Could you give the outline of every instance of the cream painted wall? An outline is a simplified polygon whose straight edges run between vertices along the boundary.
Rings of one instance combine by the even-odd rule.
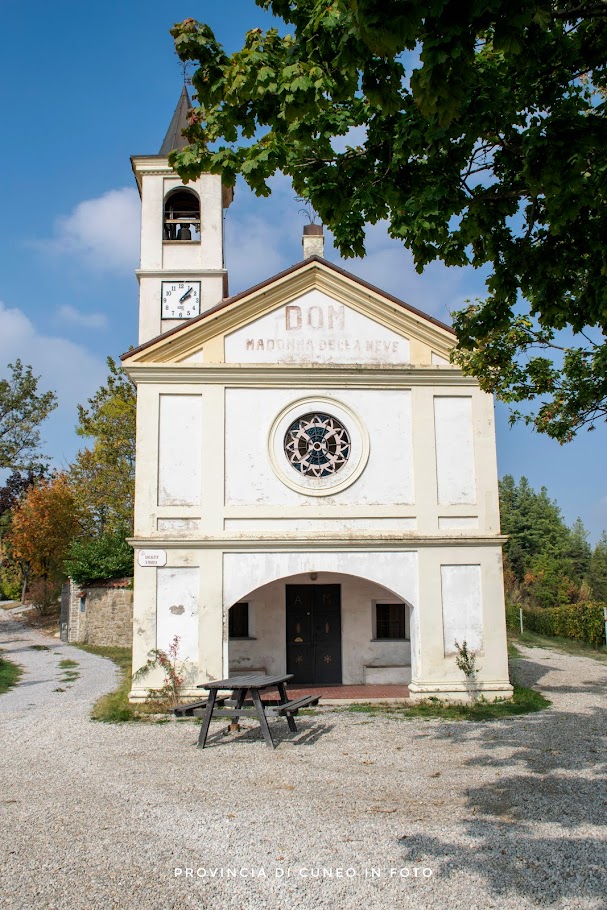
[[[358,480],[341,492],[323,497],[324,505],[351,504],[364,505],[369,503],[394,505],[412,503],[414,499],[414,488],[410,393],[406,390],[390,391],[353,390],[267,389],[226,389],[226,505],[289,505],[306,509],[319,505],[314,498],[290,489],[277,477],[268,454],[268,443],[271,426],[278,413],[288,405],[311,395],[345,404],[356,414],[364,426],[369,438],[369,457],[365,468]]]
[[[472,396],[434,396],[434,414],[438,500],[440,505],[469,504],[476,504],[476,480],[474,454],[472,408]]]

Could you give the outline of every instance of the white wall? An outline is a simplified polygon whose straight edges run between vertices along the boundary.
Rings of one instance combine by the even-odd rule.
[[[199,505],[201,493],[202,417],[202,395],[175,395],[161,394],[159,402],[158,465],[158,505]]]
[[[157,568],[157,623],[156,648],[167,651],[175,635],[180,637],[178,655],[180,660],[188,660],[197,665],[199,657],[199,602],[200,572],[198,568]]]
[[[255,389],[234,388],[226,390],[226,505],[291,505],[314,506],[318,503],[311,497],[292,490],[280,481],[273,469],[268,452],[270,431],[277,414],[290,403],[311,396],[329,399],[349,407],[358,417],[369,436],[369,456],[363,474],[351,485],[341,492],[323,497],[323,502],[395,505],[413,503],[414,489],[411,417],[411,393],[407,390],[365,390]]]
[[[438,499],[439,504],[444,505],[476,503],[476,486],[471,397],[461,397],[435,396],[434,401],[434,410]]]

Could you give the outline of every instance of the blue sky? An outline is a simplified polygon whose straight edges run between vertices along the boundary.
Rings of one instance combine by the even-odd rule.
[[[4,216],[0,221],[2,264],[0,272],[0,371],[17,356],[32,364],[44,387],[56,389],[61,405],[44,426],[45,449],[59,466],[66,466],[82,442],[74,433],[77,402],[85,402],[105,378],[105,356],[117,357],[136,341],[138,233],[139,201],[130,165],[130,155],[157,153],[179,95],[182,79],[169,30],[173,23],[190,16],[208,22],[229,51],[241,46],[245,30],[271,22],[252,0],[173,2],[133,0],[88,3],[0,0],[0,99],[3,129],[1,148]],[[607,472],[603,469],[607,431],[604,425],[564,447],[519,425],[509,429],[507,408],[497,405],[498,462],[500,474],[526,475],[534,487],[546,486],[570,523],[579,515],[595,540],[607,523]],[[227,260],[232,294],[301,259],[301,230],[306,221],[287,180],[276,178],[272,198],[259,200],[240,184],[227,218]],[[449,269],[434,263],[421,277],[415,273],[408,253],[378,226],[369,231],[367,259],[342,261],[328,242],[326,257],[444,321],[467,298],[484,294],[482,275],[470,269]]]

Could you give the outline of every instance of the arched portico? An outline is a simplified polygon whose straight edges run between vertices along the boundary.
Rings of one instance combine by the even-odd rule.
[[[293,684],[323,685],[408,684],[411,679],[413,613],[412,605],[385,587],[358,576],[329,572],[311,572],[274,580],[250,592],[229,608],[227,616],[227,669],[230,676],[240,673],[294,674]]]

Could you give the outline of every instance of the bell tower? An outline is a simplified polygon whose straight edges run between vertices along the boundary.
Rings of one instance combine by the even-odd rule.
[[[168,163],[168,153],[188,145],[182,135],[192,105],[185,84],[158,155],[132,156],[131,161],[141,198],[141,251],[140,266],[136,273],[140,284],[139,309],[139,345],[213,307],[227,295],[227,273],[224,263],[223,238],[223,212],[233,200],[233,189],[224,187],[220,175],[203,174],[196,180],[185,185]]]

